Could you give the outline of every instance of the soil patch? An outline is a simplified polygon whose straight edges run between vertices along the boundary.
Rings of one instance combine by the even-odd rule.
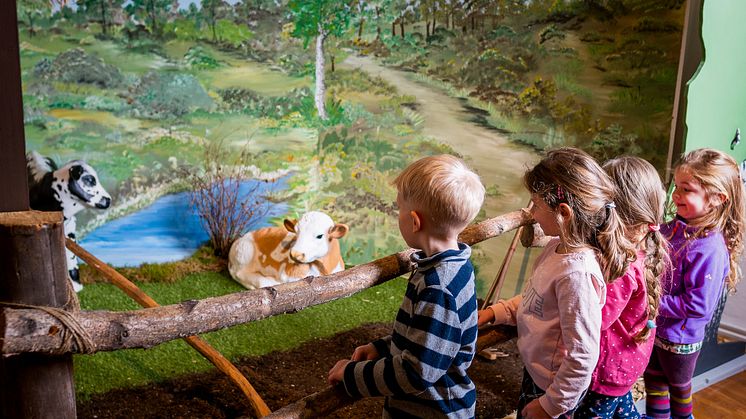
[[[77,404],[78,418],[249,418],[254,417],[248,402],[238,388],[223,375],[216,372],[189,375],[163,383],[112,391]],[[349,357],[355,347],[390,333],[391,325],[376,323],[362,326],[326,339],[314,340],[292,350],[239,360],[236,365],[249,380],[271,410],[276,410],[311,394],[327,388],[326,379],[328,371],[337,360]],[[523,365],[519,358],[514,340],[496,346],[503,356],[492,362],[476,357],[469,371],[470,377],[477,385],[477,418],[501,418],[513,411],[518,398]],[[330,418],[380,418],[383,404],[382,397],[361,400],[336,412]]]

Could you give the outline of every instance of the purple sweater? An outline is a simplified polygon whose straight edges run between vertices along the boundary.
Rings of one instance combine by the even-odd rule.
[[[670,239],[672,271],[662,278],[663,295],[657,320],[657,336],[677,344],[691,344],[704,340],[705,328],[719,302],[730,267],[730,260],[724,237],[720,231],[710,231],[697,238],[691,238],[696,229],[687,225],[683,220],[676,218],[661,228],[661,232]]]

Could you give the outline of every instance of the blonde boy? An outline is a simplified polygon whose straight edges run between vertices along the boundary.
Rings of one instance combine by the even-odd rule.
[[[469,260],[471,248],[457,240],[458,235],[477,215],[483,202],[485,190],[478,177],[459,159],[449,155],[422,158],[408,166],[393,182],[398,189],[399,229],[407,245],[419,250],[410,256],[416,267],[410,279],[391,334],[384,338],[356,348],[350,360],[340,360],[329,372],[329,384],[341,383],[352,397],[386,396],[383,417],[429,417],[472,418],[475,414],[476,390],[466,373],[474,357],[477,334],[477,307],[473,268]]]

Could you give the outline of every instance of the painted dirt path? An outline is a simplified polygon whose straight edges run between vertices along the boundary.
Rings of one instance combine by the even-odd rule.
[[[412,73],[386,67],[376,62],[373,58],[351,55],[344,61],[345,65],[363,70],[373,76],[378,76],[397,88],[400,93],[416,97],[417,112],[424,117],[424,133],[440,141],[451,145],[460,153],[465,156],[468,162],[480,175],[485,185],[497,185],[500,192],[499,196],[487,200],[484,207],[489,218],[525,207],[529,197],[522,183],[522,176],[526,169],[539,160],[539,155],[531,148],[511,142],[507,137],[496,130],[492,130],[475,122],[473,113],[467,109],[459,99],[451,97],[438,89],[416,81],[412,77]],[[481,245],[491,259],[490,263],[482,264],[479,279],[488,287],[497,272],[512,238],[512,233],[496,239],[490,240]],[[523,249],[519,246],[508,273],[502,296],[510,296],[515,290],[515,280],[519,273],[523,256]]]

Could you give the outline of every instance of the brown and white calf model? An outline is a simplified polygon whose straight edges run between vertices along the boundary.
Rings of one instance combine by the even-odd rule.
[[[344,236],[349,230],[348,225],[336,223],[326,214],[318,211],[312,211],[303,215],[297,223],[288,219],[284,220],[284,227],[269,227],[249,232],[235,241],[231,247],[229,254],[229,272],[234,279],[248,289],[273,286],[283,283],[296,281],[308,276],[325,275],[343,270],[345,266],[341,254],[338,239]]]

